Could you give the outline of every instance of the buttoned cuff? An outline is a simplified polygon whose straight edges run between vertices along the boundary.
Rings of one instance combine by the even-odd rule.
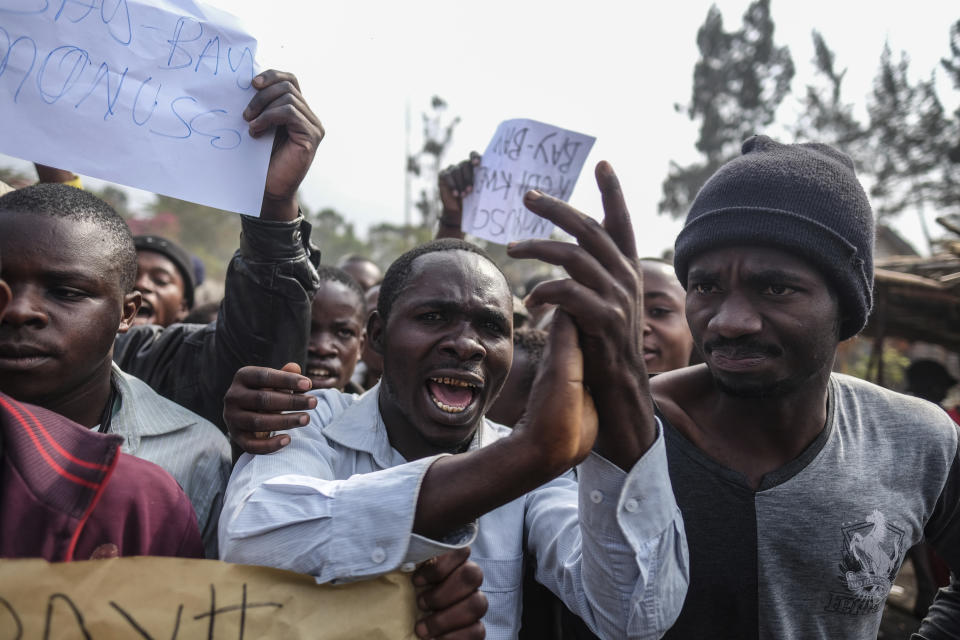
[[[578,466],[580,517],[583,526],[602,535],[618,538],[625,536],[632,547],[636,548],[657,537],[668,527],[672,526],[677,512],[677,508],[669,477],[662,426],[657,418],[657,437],[653,444],[627,473],[594,451]]]
[[[292,221],[272,221],[250,216],[241,215],[242,232],[240,242],[240,252],[243,257],[254,262],[282,262],[299,260],[307,255],[306,245],[309,239],[309,226],[301,215]]]

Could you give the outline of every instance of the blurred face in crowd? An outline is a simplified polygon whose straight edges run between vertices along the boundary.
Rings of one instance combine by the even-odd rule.
[[[685,292],[676,277],[672,266],[655,261],[641,261],[644,290],[644,312],[643,355],[649,373],[661,373],[688,366],[693,348],[693,339],[688,328],[685,312]]]
[[[733,246],[708,251],[694,257],[689,266],[686,305],[687,318],[696,346],[700,350],[718,388],[729,395],[748,398],[773,398],[786,395],[810,383],[825,380],[832,367],[839,337],[840,309],[836,295],[818,270],[801,258],[777,249],[757,246]]]
[[[370,260],[350,260],[342,265],[341,269],[350,275],[361,287],[365,292],[382,281],[383,275],[378,266]]]
[[[108,243],[101,242],[101,232],[94,223],[0,210],[0,254],[2,258],[2,275],[13,294],[0,325],[0,389],[17,399],[48,407],[83,397],[110,377],[114,337],[130,327],[139,305],[140,293],[123,291],[120,272]]]
[[[363,302],[355,290],[340,282],[332,281],[322,281],[312,302],[310,339],[308,347],[306,374],[311,380],[314,388],[329,388],[343,390],[353,373],[364,345],[364,324],[366,319]]]
[[[369,335],[384,358],[380,405],[392,444],[400,451],[413,450],[422,453],[459,450],[467,445],[505,382],[512,357],[512,295],[504,277],[494,265],[480,255],[460,250],[430,252],[415,259],[405,286],[394,302],[384,325],[378,313],[370,316]]]
[[[183,319],[188,313],[183,276],[173,262],[161,253],[142,249],[137,251],[138,270],[135,288],[142,294],[142,303],[134,322],[136,324],[154,324],[166,327]]]

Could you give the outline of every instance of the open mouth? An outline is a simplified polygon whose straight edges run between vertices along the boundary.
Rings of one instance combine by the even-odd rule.
[[[441,411],[452,414],[459,414],[468,409],[477,397],[481,388],[479,385],[453,377],[430,377],[427,382],[428,393],[432,401]]]
[[[136,316],[136,320],[147,321],[151,321],[155,316],[153,306],[145,300],[142,300],[141,305],[138,309]]]
[[[325,389],[339,388],[341,373],[340,367],[330,365],[315,361],[311,362],[308,360],[304,375],[310,378],[314,389]]]

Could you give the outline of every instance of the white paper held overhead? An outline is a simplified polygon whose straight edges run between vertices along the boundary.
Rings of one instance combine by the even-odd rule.
[[[273,136],[251,139],[241,114],[256,91],[250,85],[256,73],[256,43],[228,13],[188,0],[90,0],[84,1],[0,0],[0,152],[37,162],[222,209],[255,215],[259,213]]]
[[[528,119],[514,119],[500,123],[483,156],[481,164],[475,171],[474,191],[463,199],[462,230],[471,235],[501,244],[528,239],[549,237],[554,225],[528,210],[523,203],[523,195],[530,190],[537,190],[567,202],[596,138]]]

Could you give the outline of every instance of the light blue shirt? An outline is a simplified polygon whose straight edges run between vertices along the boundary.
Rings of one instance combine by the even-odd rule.
[[[679,615],[688,584],[688,559],[682,519],[673,497],[662,434],[628,474],[595,453],[578,466],[579,485],[572,471],[481,517],[478,522],[437,541],[412,533],[419,488],[425,472],[438,456],[407,462],[390,444],[378,407],[379,384],[361,397],[332,391],[313,392],[319,399],[308,426],[290,431],[291,443],[276,454],[240,457],[228,486],[219,529],[221,558],[227,561],[270,566],[314,575],[319,582],[354,581],[395,570],[412,571],[418,562],[469,544],[472,558],[484,571],[483,590],[490,604],[484,620],[488,639],[515,639],[520,626],[522,585],[525,553],[536,557],[536,579],[552,590],[602,638],[659,638]],[[510,434],[507,428],[485,420],[469,447],[473,450]]]

